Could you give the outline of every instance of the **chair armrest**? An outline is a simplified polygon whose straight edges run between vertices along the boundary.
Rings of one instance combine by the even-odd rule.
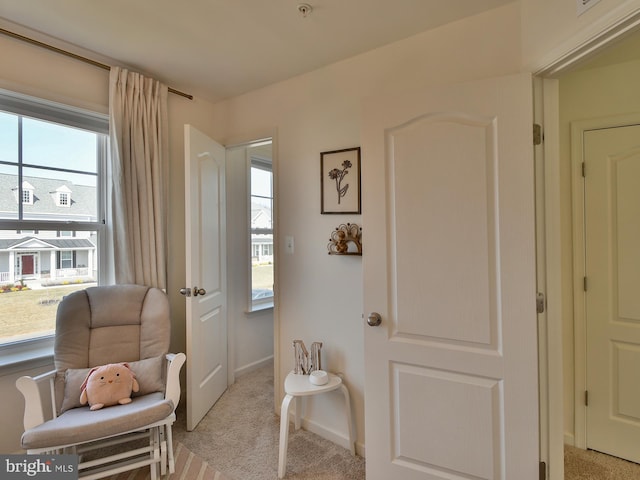
[[[41,394],[40,384],[48,380],[50,385],[50,398],[54,414],[55,416],[55,399],[54,382],[56,371],[54,370],[34,377],[26,376],[22,376],[16,380],[16,386],[23,396],[25,400],[25,406],[23,422],[25,431],[45,422],[45,417],[43,400]]]
[[[165,356],[168,362],[167,369],[167,378],[165,394],[165,398],[172,400],[174,407],[174,412],[177,407],[180,399],[180,379],[179,377],[181,369],[186,360],[186,355],[183,353],[174,354],[170,353]]]

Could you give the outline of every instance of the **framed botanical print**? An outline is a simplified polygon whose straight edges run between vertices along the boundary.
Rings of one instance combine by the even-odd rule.
[[[361,214],[361,151],[360,147],[321,152],[321,214]]]

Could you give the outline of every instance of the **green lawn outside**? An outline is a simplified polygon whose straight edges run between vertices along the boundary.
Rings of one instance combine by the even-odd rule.
[[[82,284],[76,285],[64,286],[14,292],[0,294],[0,343],[18,340],[24,336],[29,336],[52,332],[55,327],[55,317],[58,304],[63,297],[74,291],[85,289],[92,284]]]
[[[273,289],[274,278],[273,277],[273,264],[268,264],[266,265],[256,265],[252,266],[252,277],[253,282],[252,285],[253,289]]]
[[[92,284],[80,284],[78,285],[60,286],[6,293],[0,293],[0,344],[18,340],[25,337],[53,332],[55,328],[55,317],[58,304],[63,297],[74,291],[85,289]],[[254,289],[273,289],[273,264],[267,265],[257,265],[252,267]]]

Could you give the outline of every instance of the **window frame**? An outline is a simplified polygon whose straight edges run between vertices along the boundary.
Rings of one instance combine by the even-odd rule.
[[[106,114],[60,103],[7,90],[0,88],[0,111],[41,121],[45,121],[72,128],[76,128],[98,134],[96,154],[96,188],[97,200],[96,221],[61,221],[22,219],[22,203],[18,201],[19,209],[18,219],[0,219],[0,230],[13,230],[17,232],[26,230],[41,231],[74,231],[89,231],[96,232],[97,240],[96,260],[98,275],[97,284],[105,283],[108,274],[107,255],[106,201],[107,189],[107,153],[109,129],[109,116]],[[0,367],[52,355],[54,334],[47,334],[0,344]],[[34,167],[23,162],[19,151],[18,166],[18,178],[22,179],[22,169]],[[36,166],[43,170],[74,171],[63,168]],[[17,195],[20,200],[24,192],[22,183],[18,182],[19,187]],[[0,162],[5,165],[15,166],[16,162]]]

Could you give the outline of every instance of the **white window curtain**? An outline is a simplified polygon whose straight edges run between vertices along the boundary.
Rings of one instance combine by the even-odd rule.
[[[111,177],[109,210],[113,245],[113,278],[116,283],[136,283],[166,289],[166,208],[167,184],[166,176],[168,161],[167,87],[155,80],[118,67],[111,67],[109,88]]]

